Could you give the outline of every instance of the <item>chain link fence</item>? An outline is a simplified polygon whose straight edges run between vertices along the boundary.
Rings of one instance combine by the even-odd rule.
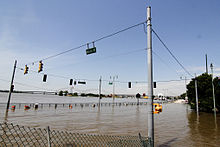
[[[60,147],[94,147],[103,147],[143,147],[148,146],[147,137],[142,137],[139,133],[139,136],[121,136],[99,135],[91,135],[75,133],[64,131],[58,131],[52,130],[48,127],[44,129],[40,128],[35,128],[27,127],[5,123],[0,123],[0,146],[3,147],[17,147],[15,146],[22,147]]]

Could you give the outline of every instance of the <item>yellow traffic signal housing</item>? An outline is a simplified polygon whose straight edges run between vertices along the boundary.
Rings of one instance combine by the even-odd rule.
[[[28,73],[28,71],[29,67],[26,65],[25,64],[24,75]]]
[[[38,73],[42,71],[43,71],[43,65],[42,61],[39,61],[39,64]]]

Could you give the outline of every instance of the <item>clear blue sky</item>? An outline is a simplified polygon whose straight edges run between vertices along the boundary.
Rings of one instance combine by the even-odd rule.
[[[54,0],[40,1],[26,0],[12,1],[2,0],[0,3],[0,57],[0,89],[8,89],[11,77],[14,60],[18,59],[18,67],[24,67],[24,65],[78,46],[146,20],[146,6],[152,6],[152,25],[154,29],[160,36],[174,54],[190,73],[199,75],[205,71],[205,54],[208,53],[208,64],[213,63],[215,76],[220,76],[220,62],[219,58],[220,54],[220,2],[217,0],[208,1],[202,0],[186,0],[182,1],[170,0],[163,1],[161,0],[148,1],[144,0],[83,0],[74,1],[68,0],[62,1]],[[134,94],[138,92],[147,92],[146,84],[142,83],[132,83],[132,89],[127,89],[127,81],[147,81],[147,57],[145,49],[146,47],[146,36],[142,25],[112,37],[96,43],[97,53],[92,55],[86,56],[85,51],[85,47],[75,51],[69,52],[58,57],[43,61],[45,73],[80,79],[98,80],[100,76],[105,80],[110,80],[109,76],[118,75],[118,80],[126,83],[116,83],[116,93],[125,93]],[[154,81],[180,80],[180,76],[186,76],[190,78],[168,53],[155,36],[153,34],[153,50],[158,56],[153,56],[154,66]],[[15,90],[37,90],[48,89],[55,90],[63,88],[68,88],[69,79],[48,76],[47,84],[42,82],[42,75],[31,72],[24,76],[23,71],[17,70],[16,73],[15,81],[26,85],[15,84]],[[159,83],[155,93],[164,93],[167,95],[178,95],[185,91],[184,81],[180,82],[167,82]],[[74,87],[74,91],[85,92],[97,92],[98,85],[98,81],[87,81],[88,85],[79,85]],[[112,87],[105,81],[103,84],[103,93],[111,93]],[[38,66],[36,63],[34,66],[30,65],[30,70],[37,71]]]

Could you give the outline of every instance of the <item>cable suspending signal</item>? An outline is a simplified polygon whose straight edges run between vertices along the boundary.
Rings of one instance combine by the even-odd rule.
[[[167,62],[163,60],[156,52],[152,50],[152,53],[156,56],[157,56],[160,61],[172,70],[175,71],[178,76],[181,77],[179,74],[179,73],[166,63]]]
[[[78,81],[88,81],[95,82],[99,82],[99,80],[91,79],[84,79],[86,78],[82,79],[74,78],[62,76],[53,74],[46,74],[47,75],[54,77],[66,79],[70,80],[72,79],[76,80],[73,82]],[[120,83],[127,83],[129,82],[137,84],[140,83],[149,83],[146,81],[117,81],[119,80],[115,81],[115,82]],[[184,79],[181,79],[177,80],[170,80],[158,81],[154,81],[159,83],[166,82],[174,82],[181,81]],[[17,67],[18,69],[23,71],[25,69]],[[104,80],[101,81],[108,82],[110,81],[108,80],[102,79]],[[31,70],[30,71],[34,73],[38,73],[38,72]],[[46,75],[44,74],[46,73],[41,73],[39,74]],[[188,80],[190,80],[189,78]]]
[[[163,45],[170,54],[175,60],[183,69],[186,73],[192,77],[194,77],[190,72],[186,70],[186,69],[174,55],[171,51],[162,40],[159,36],[154,30],[153,28],[152,31],[156,36],[158,39]]]
[[[85,47],[89,44],[94,44],[94,43],[102,40],[113,36],[128,30],[143,24],[147,22],[145,21],[140,23],[139,23],[126,28],[118,31],[114,33],[112,33],[108,35],[102,37],[87,43],[81,45],[77,47],[69,49],[65,51],[49,56],[42,59],[40,61],[43,61],[56,57],[71,51],[79,49],[83,47]],[[39,60],[32,62],[26,65],[32,64],[36,64],[35,63],[39,62]]]

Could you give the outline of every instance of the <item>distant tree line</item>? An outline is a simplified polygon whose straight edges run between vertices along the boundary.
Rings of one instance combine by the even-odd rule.
[[[77,92],[73,93],[69,93],[68,91],[61,91],[63,90],[59,91],[58,95],[61,96],[75,96],[88,97],[99,97],[99,94],[87,93],[89,94],[84,93],[78,94]],[[107,97],[105,95],[101,94],[101,97]]]

